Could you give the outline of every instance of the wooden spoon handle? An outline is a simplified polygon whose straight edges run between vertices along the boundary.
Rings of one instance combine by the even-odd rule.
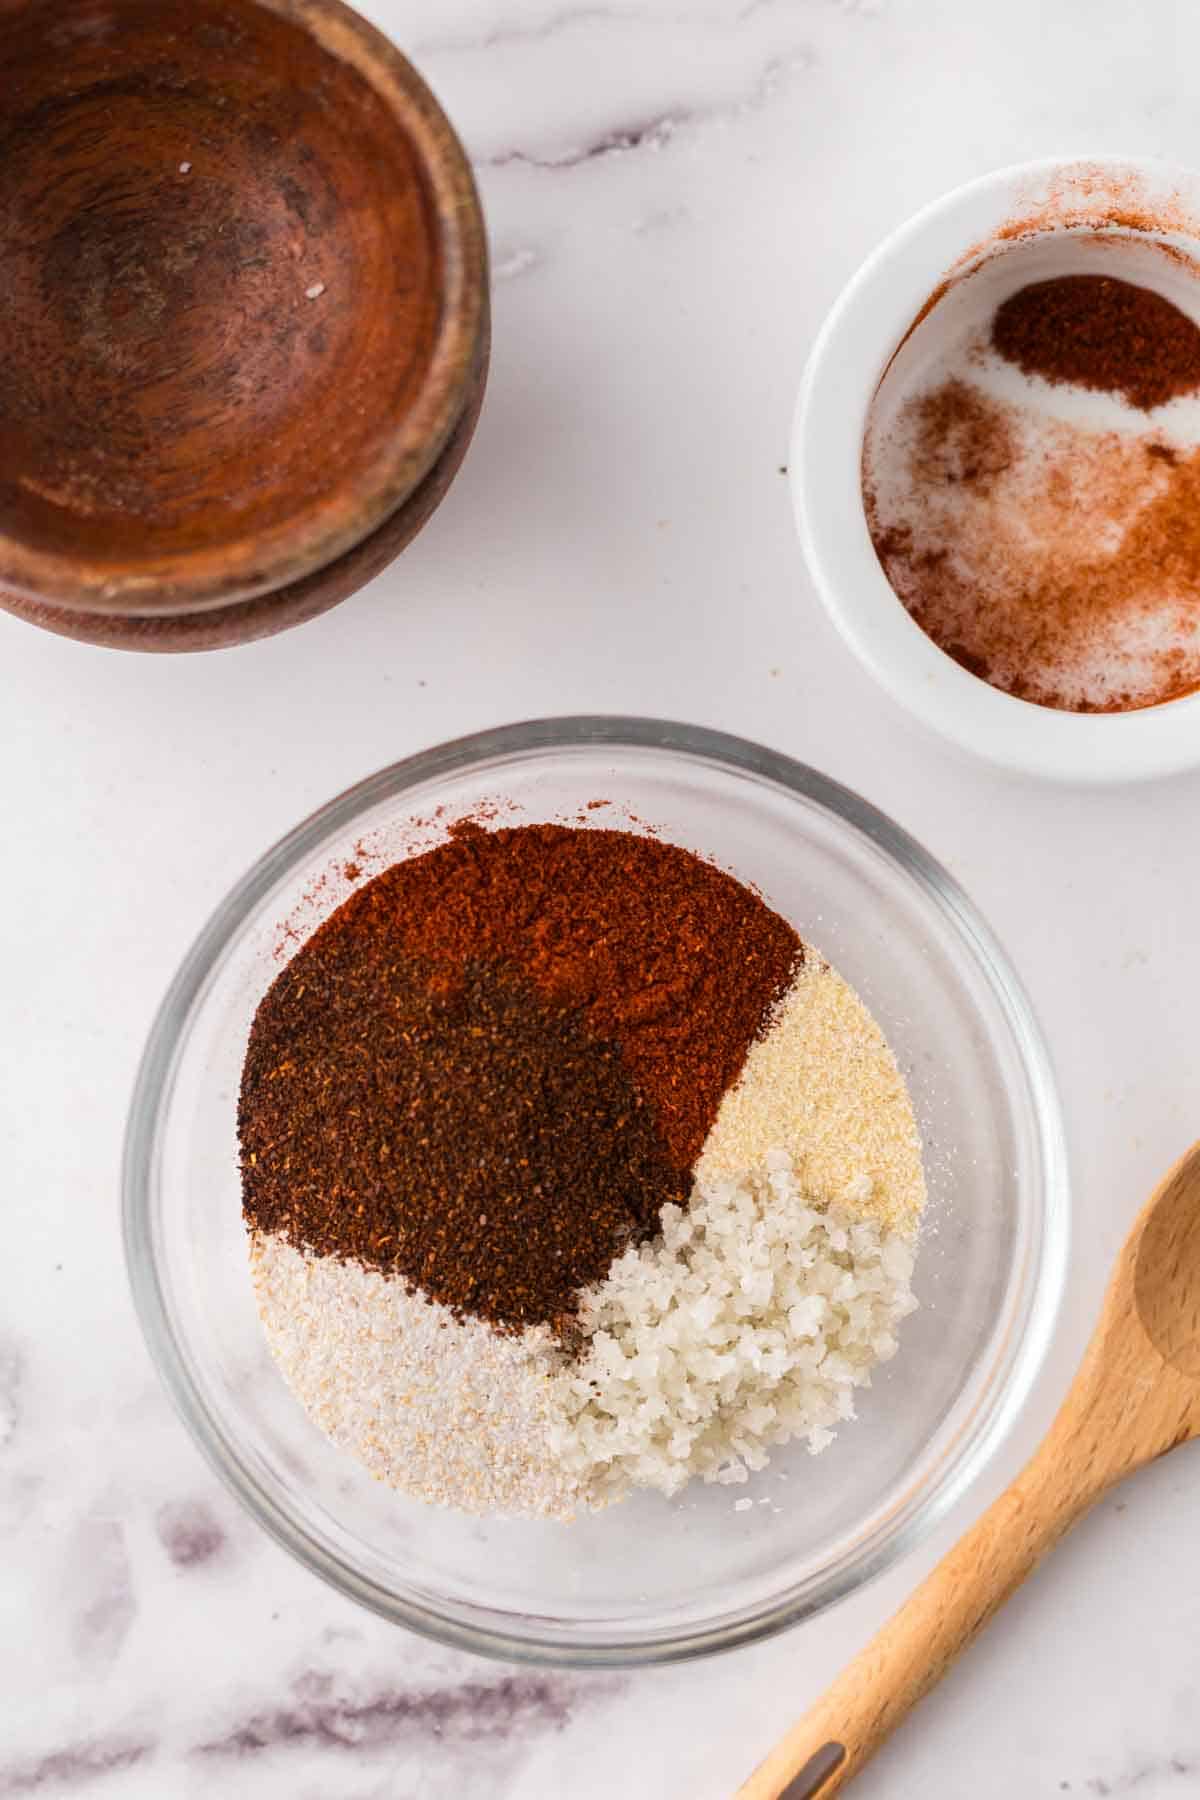
[[[739,1790],[739,1800],[824,1800],[838,1793],[933,1686],[1014,1590],[1107,1485],[1063,1430],[1055,1430],[1017,1480],[966,1534],[876,1637],[846,1668],[808,1714],[786,1736]]]

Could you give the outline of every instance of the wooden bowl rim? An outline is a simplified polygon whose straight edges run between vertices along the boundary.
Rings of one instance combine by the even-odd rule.
[[[354,484],[327,494],[298,518],[234,543],[149,560],[124,573],[106,561],[94,565],[72,554],[36,548],[0,530],[0,584],[22,599],[97,613],[155,616],[215,609],[259,596],[313,574],[364,540],[417,488],[439,457],[460,416],[477,362],[480,333],[486,329],[487,247],[481,207],[469,161],[451,123],[422,76],[386,36],[342,0],[248,0],[300,26],[328,54],[356,69],[379,95],[410,138],[431,191],[442,259],[442,306],[430,359],[417,396]]]

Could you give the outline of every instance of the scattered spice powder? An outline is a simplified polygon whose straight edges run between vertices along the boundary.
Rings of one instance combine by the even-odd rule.
[[[999,306],[986,344],[967,342],[945,357],[940,380],[908,394],[885,426],[871,422],[864,447],[863,488],[869,530],[888,580],[922,629],[949,655],[981,679],[1036,704],[1079,712],[1115,712],[1161,704],[1200,689],[1200,447],[1170,442],[1129,414],[1121,429],[1101,429],[989,391],[988,356],[999,355],[1028,374],[1112,393],[1116,406],[1143,410],[1200,387],[1200,329],[1153,291],[1107,277],[1074,276],[1028,285]]]
[[[389,868],[341,905],[274,981],[254,1019],[238,1107],[245,1215],[253,1231],[403,1276],[435,1301],[508,1329],[546,1322],[567,1331],[577,1290],[602,1276],[623,1248],[654,1233],[663,1204],[686,1199],[691,1167],[728,1088],[802,954],[795,932],[747,888],[684,850],[627,833],[540,826],[484,831],[470,824],[437,849]]]

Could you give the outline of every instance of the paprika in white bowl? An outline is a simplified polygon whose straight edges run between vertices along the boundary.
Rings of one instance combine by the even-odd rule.
[[[1011,768],[1074,781],[1140,779],[1200,764],[1200,377],[1200,177],[1165,165],[1107,158],[1039,163],[993,173],[937,201],[887,240],[855,276],[831,312],[810,355],[797,406],[789,467],[798,528],[817,591],[849,646],[892,698],[945,737]]]

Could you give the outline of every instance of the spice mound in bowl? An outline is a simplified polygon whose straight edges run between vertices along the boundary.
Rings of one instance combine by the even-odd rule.
[[[251,1030],[238,1104],[243,1200],[257,1304],[273,1353],[294,1392],[322,1431],[387,1484],[463,1511],[566,1519],[648,1487],[673,1496],[692,1478],[736,1484],[767,1464],[772,1447],[801,1437],[818,1452],[854,1414],[854,1393],[897,1348],[899,1322],[916,1306],[909,1286],[924,1191],[920,1143],[906,1087],[878,1025],[836,971],[748,886],[686,850],[632,831],[549,824],[489,828],[467,819],[435,848],[392,865],[356,890],[293,955],[260,1002]]]
[[[1002,690],[1045,707],[1080,713],[1133,712],[1200,690],[1200,272],[1178,248],[1126,234],[1062,231],[1002,244],[928,303],[889,366],[873,401],[863,450],[863,492],[870,534],[888,580],[920,627],[964,668]]]

